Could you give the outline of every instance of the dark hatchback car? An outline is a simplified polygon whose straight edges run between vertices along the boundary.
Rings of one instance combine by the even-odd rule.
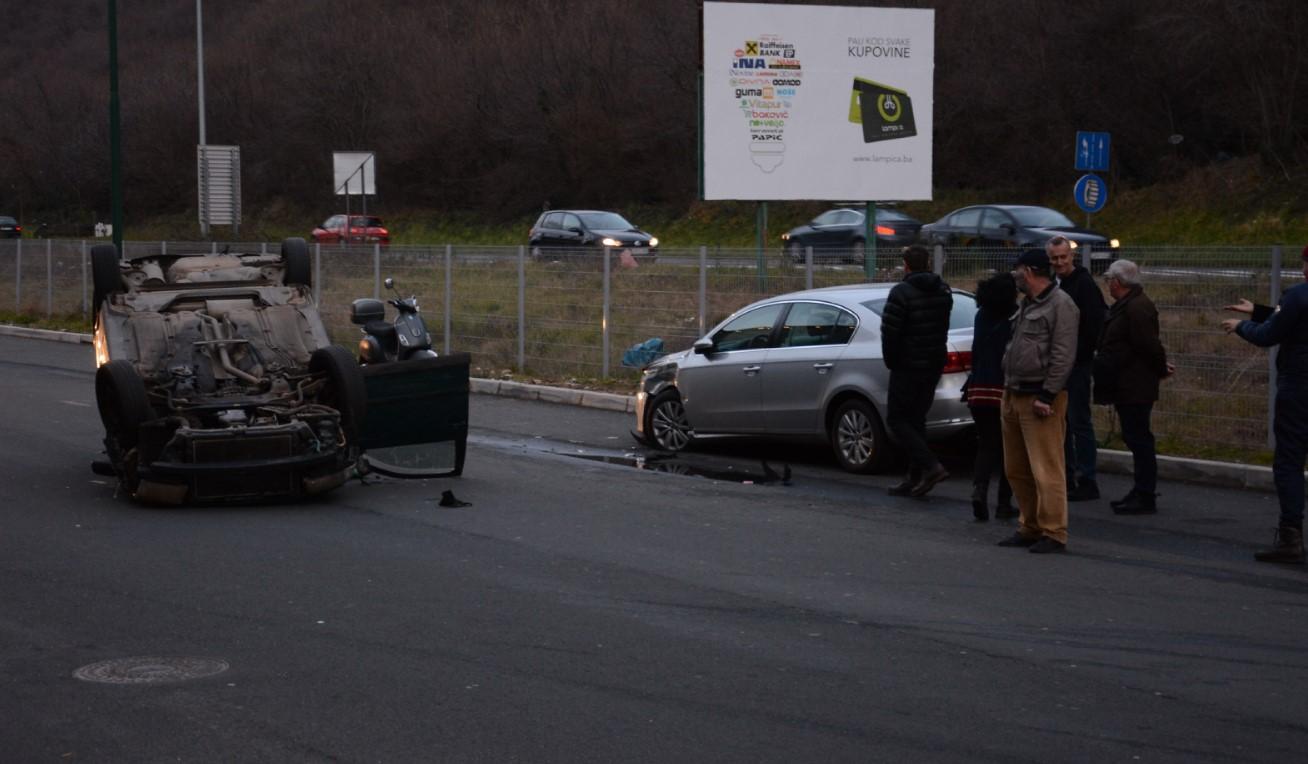
[[[22,227],[18,223],[15,218],[7,216],[0,216],[0,238],[20,238],[22,235]]]
[[[529,247],[533,259],[551,259],[561,255],[600,251],[605,247],[613,248],[617,252],[628,252],[638,260],[653,261],[657,255],[658,239],[637,227],[616,212],[587,210],[554,210],[543,213],[529,231]]]
[[[863,210],[847,208],[836,208],[823,213],[805,225],[795,228],[781,236],[786,254],[796,263],[804,263],[807,247],[812,247],[814,259],[845,259],[860,262],[864,259],[866,244],[865,214]],[[876,213],[876,247],[896,250],[916,242],[923,223],[897,210],[878,207]]]
[[[979,205],[959,209],[921,228],[921,239],[928,244],[939,244],[950,247],[1013,248],[1043,247],[1052,236],[1063,235],[1071,241],[1075,250],[1089,245],[1093,268],[1100,271],[1119,256],[1119,241],[1101,233],[1077,226],[1064,214],[1046,207],[1019,205]]]

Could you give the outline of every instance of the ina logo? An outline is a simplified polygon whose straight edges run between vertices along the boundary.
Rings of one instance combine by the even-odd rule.
[[[878,114],[887,122],[895,122],[899,120],[902,115],[902,111],[898,96],[891,93],[884,93],[882,98],[878,99]]]

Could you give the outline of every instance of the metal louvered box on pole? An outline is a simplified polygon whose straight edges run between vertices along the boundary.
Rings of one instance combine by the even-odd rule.
[[[199,219],[202,231],[206,236],[210,225],[231,225],[238,235],[241,217],[240,190],[240,150],[238,146],[198,145],[197,152],[199,203]]]

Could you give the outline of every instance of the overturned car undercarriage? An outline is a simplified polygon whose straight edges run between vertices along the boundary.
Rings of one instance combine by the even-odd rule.
[[[105,446],[110,468],[123,490],[142,501],[167,504],[313,495],[343,485],[357,461],[367,401],[362,371],[349,351],[331,344],[309,287],[309,258],[303,239],[285,241],[281,254],[152,256],[120,262],[114,247],[96,247],[92,254],[96,293],[96,400],[106,431]]]

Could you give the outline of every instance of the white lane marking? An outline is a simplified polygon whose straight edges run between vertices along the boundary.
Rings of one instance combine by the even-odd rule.
[[[91,404],[86,402],[69,400],[62,400],[61,403],[68,405],[82,407],[91,407]]]

